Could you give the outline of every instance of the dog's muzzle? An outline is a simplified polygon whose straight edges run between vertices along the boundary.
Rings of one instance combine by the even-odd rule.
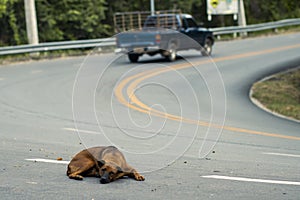
[[[104,178],[101,178],[100,181],[101,184],[105,184],[109,183],[109,180]]]
[[[106,172],[100,179],[100,183],[103,184],[109,183],[110,182],[109,178],[109,174]]]

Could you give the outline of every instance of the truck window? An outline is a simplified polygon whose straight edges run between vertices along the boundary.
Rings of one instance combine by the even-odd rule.
[[[197,27],[197,24],[193,18],[187,18],[185,19],[186,27],[184,28],[193,27]]]
[[[178,22],[175,15],[163,15],[159,16],[149,16],[145,22],[144,27],[144,28],[155,27],[165,28],[172,29],[177,29],[178,25]]]
[[[156,27],[157,23],[156,24],[156,19],[153,17],[147,17],[149,18],[145,21],[144,26],[145,27]]]

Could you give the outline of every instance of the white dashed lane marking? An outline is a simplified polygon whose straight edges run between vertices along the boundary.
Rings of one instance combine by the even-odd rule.
[[[25,159],[26,161],[39,162],[49,163],[60,164],[69,164],[70,161],[53,160],[49,159],[33,158],[35,159]]]
[[[294,154],[290,154],[278,153],[266,152],[262,154],[269,155],[280,156],[291,157],[300,158],[300,155]]]
[[[71,128],[63,128],[63,130],[74,132],[82,133],[93,134],[99,134],[97,135],[102,134],[100,132],[85,130],[83,130]]]
[[[214,179],[225,180],[235,181],[248,182],[264,183],[275,184],[292,185],[300,186],[300,182],[288,181],[276,180],[258,179],[251,178],[237,177],[224,176],[214,175],[208,175],[206,176],[201,176],[204,178]]]

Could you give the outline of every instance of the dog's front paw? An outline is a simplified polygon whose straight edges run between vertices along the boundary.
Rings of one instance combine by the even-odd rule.
[[[137,173],[134,174],[135,180],[140,181],[144,181],[145,180],[144,176],[141,175]]]
[[[79,175],[71,175],[73,174],[69,175],[69,178],[72,179],[79,180],[83,180],[83,176]]]

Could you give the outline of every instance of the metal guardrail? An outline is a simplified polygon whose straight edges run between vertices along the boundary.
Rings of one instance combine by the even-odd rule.
[[[8,55],[13,54],[30,53],[41,52],[59,50],[73,49],[90,48],[96,47],[113,46],[115,45],[115,39],[113,38],[103,38],[105,39],[100,39],[80,40],[72,41],[54,42],[42,43],[34,45],[23,45],[4,47],[0,48],[0,55]]]
[[[0,47],[0,55],[8,55],[12,54],[31,53],[58,50],[74,49],[89,48],[97,47],[114,46],[115,44],[115,38],[105,38],[103,39],[82,40],[72,41],[56,42],[42,43],[34,45],[24,45],[4,47]],[[217,28],[212,28],[209,30],[213,31],[214,35],[234,34],[239,33],[252,32],[265,30],[272,29],[276,29],[281,27],[290,26],[300,25],[300,17],[295,19],[289,19],[272,22],[257,24],[252,25],[248,25],[244,27],[238,26],[225,27]]]
[[[248,25],[244,27],[240,26],[223,27],[219,28],[215,28],[209,29],[214,32],[214,35],[232,34],[236,33],[253,32],[266,30],[271,29],[276,29],[281,27],[290,26],[300,25],[300,18],[295,18],[297,19],[289,19],[272,22],[263,23],[259,24]]]

